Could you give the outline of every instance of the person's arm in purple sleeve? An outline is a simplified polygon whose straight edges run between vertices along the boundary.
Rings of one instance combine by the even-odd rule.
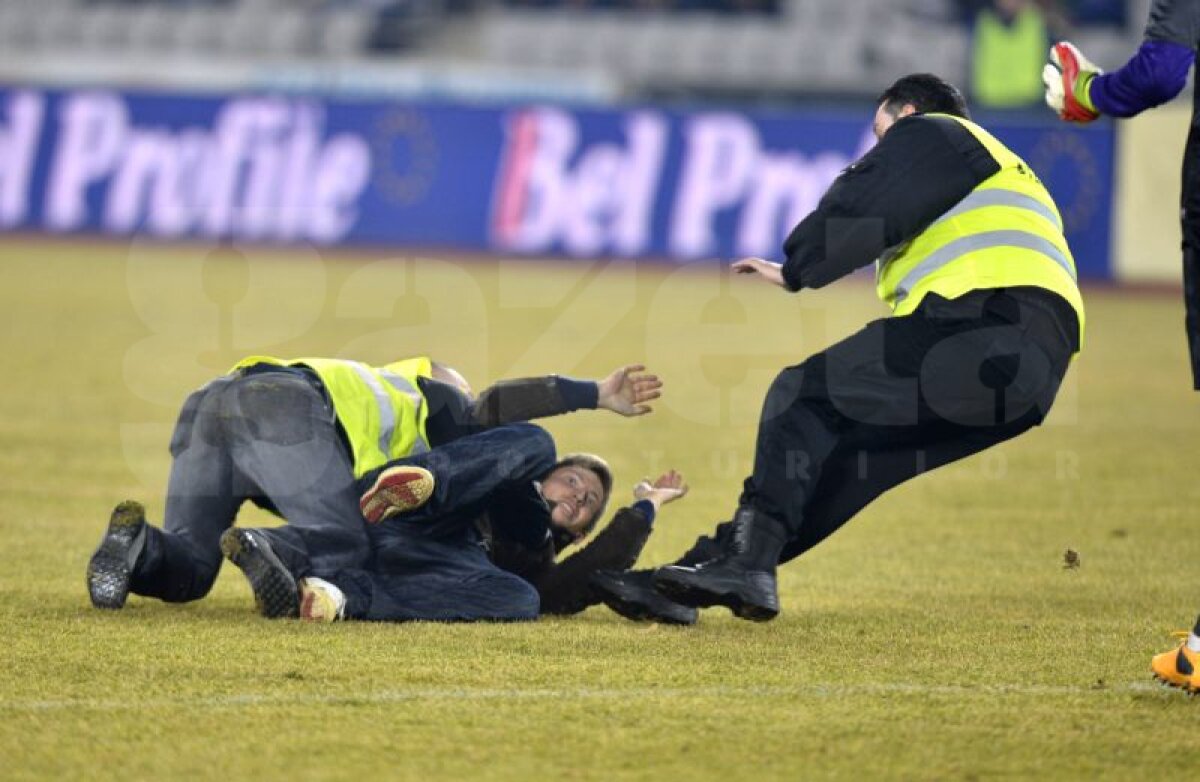
[[[1145,110],[1167,102],[1179,94],[1186,84],[1188,72],[1196,57],[1192,47],[1165,40],[1149,40],[1144,42],[1133,57],[1121,68],[1110,73],[1094,76],[1089,86],[1090,98],[1096,110],[1103,114],[1116,117],[1131,117]]]
[[[1200,40],[1200,4],[1193,0],[1153,0],[1143,42],[1134,56],[1121,68],[1108,75],[1089,61],[1075,46],[1063,40],[1051,47],[1050,62],[1043,70],[1047,103],[1064,121],[1090,122],[1102,114],[1118,117],[1130,117],[1171,100],[1183,89]]]

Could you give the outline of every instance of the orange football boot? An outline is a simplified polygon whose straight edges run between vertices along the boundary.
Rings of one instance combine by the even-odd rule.
[[[1152,659],[1151,666],[1154,677],[1165,684],[1182,689],[1194,694],[1200,690],[1200,654],[1188,648],[1186,640],[1189,634],[1186,630],[1172,633],[1173,637],[1182,639],[1178,648],[1155,655]]]

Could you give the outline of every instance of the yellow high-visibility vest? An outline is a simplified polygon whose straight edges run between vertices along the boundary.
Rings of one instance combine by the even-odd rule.
[[[1001,168],[909,243],[884,253],[877,263],[877,293],[898,317],[912,313],[927,293],[934,292],[951,300],[973,290],[1020,286],[1037,286],[1058,294],[1070,304],[1078,315],[1081,343],[1085,318],[1074,261],[1063,233],[1062,219],[1052,198],[1027,164],[977,124],[954,116],[983,145]]]
[[[355,479],[390,461],[429,450],[426,432],[428,409],[416,379],[433,375],[429,357],[415,357],[376,367],[352,360],[317,358],[283,359],[267,356],[252,356],[239,361],[231,371],[263,363],[285,366],[303,366],[315,371],[327,391],[337,417],[350,443]]]
[[[999,108],[1011,108],[1029,105],[1040,101],[1044,91],[1041,75],[1049,43],[1046,26],[1041,14],[1037,9],[1030,7],[1021,11],[1010,25],[1006,25],[994,11],[985,8],[977,17],[972,58],[972,95],[982,105]]]

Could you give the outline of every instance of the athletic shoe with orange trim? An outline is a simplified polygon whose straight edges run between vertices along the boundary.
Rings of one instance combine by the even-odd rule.
[[[419,508],[425,504],[433,494],[435,483],[433,474],[424,468],[408,465],[401,465],[382,471],[373,486],[360,497],[360,507],[362,514],[368,523],[376,524],[401,513]]]
[[[1157,654],[1152,658],[1151,667],[1154,677],[1165,684],[1195,693],[1200,691],[1200,654],[1188,648],[1186,640],[1189,634],[1187,631],[1176,631],[1171,636],[1183,639],[1176,649]]]

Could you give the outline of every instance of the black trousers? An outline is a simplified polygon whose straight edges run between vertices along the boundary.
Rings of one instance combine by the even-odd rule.
[[[1185,148],[1182,172],[1181,207],[1183,286],[1185,305],[1185,326],[1188,340],[1194,390],[1200,390],[1200,80],[1195,87],[1192,122]]]
[[[797,557],[829,536],[883,492],[913,477],[1005,441],[1040,423],[1048,412],[1078,344],[1078,326],[1073,312],[1062,298],[1037,288],[1013,288],[973,292],[954,300],[928,295],[913,315],[875,321],[856,334],[799,364],[782,371],[767,393],[760,422],[753,475],[746,479],[739,506],[750,506],[784,524],[790,536],[780,562]],[[722,524],[714,538],[703,538],[680,561],[687,565],[718,554],[730,529]]]

